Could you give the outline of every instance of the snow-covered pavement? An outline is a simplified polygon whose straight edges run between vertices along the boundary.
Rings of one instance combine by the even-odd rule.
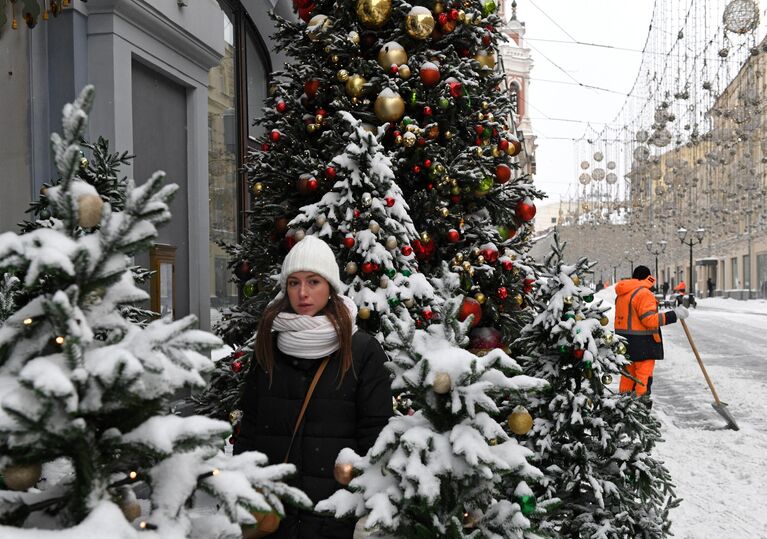
[[[725,429],[725,422],[711,406],[713,399],[680,324],[663,327],[666,359],[656,365],[653,389],[655,404],[654,409],[662,423],[665,441],[658,446],[657,454],[667,465],[677,486],[677,493],[684,501],[671,513],[672,531],[677,539],[720,539],[767,538],[767,300],[742,301],[704,298],[686,321],[721,400],[728,403],[730,412],[740,427],[739,431]],[[609,288],[597,294],[609,305],[614,305],[614,289]]]

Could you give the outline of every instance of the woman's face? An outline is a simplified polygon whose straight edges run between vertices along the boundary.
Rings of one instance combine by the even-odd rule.
[[[327,280],[315,273],[302,271],[293,273],[287,278],[287,293],[291,307],[296,313],[309,316],[313,316],[322,311],[329,301],[330,291],[330,286]]]

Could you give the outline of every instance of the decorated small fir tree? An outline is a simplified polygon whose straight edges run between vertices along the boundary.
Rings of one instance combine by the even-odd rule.
[[[616,392],[613,382],[627,363],[625,344],[606,327],[609,322],[605,314],[611,307],[594,298],[593,291],[582,283],[591,265],[584,258],[573,264],[564,263],[563,246],[555,234],[552,250],[542,266],[535,295],[536,317],[514,345],[526,354],[518,359],[526,374],[544,379],[550,384],[550,391],[532,396],[530,406],[514,409],[509,420],[509,427],[536,455],[534,462],[546,475],[534,490],[541,499],[558,498],[562,502],[547,516],[546,531],[561,537],[618,538],[659,538],[668,536],[670,509],[677,505],[669,472],[651,453],[660,438],[660,425],[651,413],[648,399]]]
[[[293,471],[292,465],[266,466],[266,457],[256,452],[232,457],[222,451],[229,424],[201,416],[181,417],[169,414],[171,401],[179,389],[205,385],[201,374],[212,366],[206,354],[221,344],[219,338],[195,329],[195,317],[157,320],[143,327],[123,317],[120,306],[147,299],[147,294],[135,286],[129,267],[130,257],[156,238],[156,226],[169,220],[168,202],[178,188],[174,185],[162,186],[163,173],[156,173],[142,187],[126,182],[123,212],[114,211],[109,203],[102,204],[96,217],[86,210],[89,201],[101,198],[93,185],[74,176],[81,167],[80,141],[93,98],[93,87],[86,87],[76,101],[64,108],[63,135],[53,134],[52,145],[61,181],[46,191],[51,223],[20,235],[10,232],[0,235],[0,272],[17,280],[21,293],[15,300],[15,311],[0,324],[0,534],[4,538],[55,537],[96,537],[229,538],[241,535],[240,526],[255,523],[253,512],[283,512],[282,499],[301,505],[311,503],[304,494],[281,481]]]

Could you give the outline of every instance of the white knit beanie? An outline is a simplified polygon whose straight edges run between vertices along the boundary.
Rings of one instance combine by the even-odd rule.
[[[308,235],[295,244],[284,259],[280,276],[280,285],[283,291],[286,289],[287,278],[293,273],[303,271],[316,273],[326,279],[332,288],[338,293],[342,294],[342,285],[338,263],[332,250],[326,242],[312,235]]]

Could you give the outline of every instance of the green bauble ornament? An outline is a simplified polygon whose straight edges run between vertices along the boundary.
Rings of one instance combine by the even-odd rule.
[[[495,12],[497,7],[495,2],[491,0],[489,0],[483,4],[483,9],[482,7],[483,14],[484,16],[488,16],[493,13]]]
[[[492,187],[494,183],[493,178],[489,176],[487,176],[480,180],[477,187],[477,191],[481,193],[487,193]]]
[[[388,298],[388,303],[390,307],[395,307],[399,305],[400,301],[399,297],[395,296],[391,296],[393,297]]]
[[[408,277],[413,273],[409,270],[406,270],[406,269],[401,271],[401,274],[406,277]]]
[[[585,360],[584,363],[584,369],[591,369],[592,367],[592,361],[590,360]]]
[[[536,498],[532,495],[523,495],[518,497],[518,501],[521,511],[524,515],[528,515],[535,511],[536,505]]]
[[[391,278],[395,277],[396,273],[396,270],[393,268],[388,268],[384,270],[384,274],[388,277]]]
[[[565,356],[569,356],[569,350],[567,346],[567,345],[562,344],[564,345],[559,345],[557,349],[559,354]]]
[[[504,225],[501,225],[497,227],[497,231],[502,241],[506,241],[509,237],[509,231],[508,227]]]
[[[448,98],[442,97],[438,99],[438,106],[442,109],[446,109],[450,106],[450,102]]]
[[[248,298],[252,297],[256,294],[257,290],[257,279],[249,279],[243,286],[243,294]]]
[[[486,139],[489,138],[492,134],[492,129],[489,127],[485,127],[482,134],[482,137]]]
[[[564,312],[563,319],[566,320],[570,320],[575,319],[575,313],[571,312],[566,312],[565,314]]]
[[[589,303],[593,301],[594,300],[594,296],[590,294],[589,295],[583,296],[584,301],[589,302]]]

